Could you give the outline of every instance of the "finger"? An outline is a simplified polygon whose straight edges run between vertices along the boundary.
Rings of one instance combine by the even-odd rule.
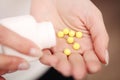
[[[6,70],[12,71],[19,70],[24,70],[29,68],[29,64],[24,60],[18,57],[11,56],[5,55],[0,55],[0,70],[3,70],[1,69]]]
[[[108,64],[108,51],[107,51],[109,39],[107,32],[105,28],[105,27],[101,13],[99,11],[95,14],[97,15],[93,14],[92,17],[91,15],[86,25],[88,28],[90,32],[92,39],[94,48],[97,55],[102,62]]]
[[[1,76],[0,75],[0,80],[5,80],[5,78],[4,78]]]
[[[73,75],[76,80],[80,80],[84,78],[86,74],[86,67],[83,59],[81,55],[77,53],[74,53],[69,56],[69,60],[72,66],[72,71]]]
[[[67,58],[67,56],[62,53],[55,53],[55,56],[59,59],[59,63],[57,63],[57,64],[54,68],[58,70],[60,72],[65,76],[70,76],[71,74],[71,66]]]
[[[90,51],[86,51],[83,55],[87,68],[89,73],[94,73],[98,72],[101,68],[101,64],[98,58],[95,54],[93,50],[88,50]]]
[[[54,65],[55,67],[58,62],[58,58],[57,60],[56,56],[52,55],[50,51],[48,50],[44,50],[43,53],[44,53],[42,57],[40,59],[41,62],[46,65],[54,67]]]
[[[14,49],[17,50],[17,51],[27,55],[35,56],[39,57],[37,56],[41,56],[41,52],[37,46],[31,41],[23,37],[22,37],[16,33],[2,26],[0,26],[0,44],[2,44]]]

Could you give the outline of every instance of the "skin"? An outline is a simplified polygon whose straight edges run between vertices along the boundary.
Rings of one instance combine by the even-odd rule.
[[[30,53],[30,49],[33,48],[38,49],[38,45],[37,47],[34,43],[27,39],[22,37],[14,32],[13,32],[10,30],[1,25],[0,26],[0,44],[6,46],[7,46],[13,49],[26,55],[28,55],[32,56]],[[3,54],[5,53],[1,54],[0,55],[0,80],[6,80],[1,76],[4,74],[13,72],[17,70],[24,70],[29,68],[29,63],[25,60],[21,58],[13,56],[5,55]],[[24,67],[21,67],[21,64],[24,64]]]
[[[64,52],[62,51],[64,47],[70,47],[65,41],[64,39],[57,39],[57,45],[53,48],[49,50],[44,50],[45,53],[41,59],[40,59],[42,63],[52,66],[66,76],[72,75],[76,80],[82,79],[86,74],[87,73],[94,73],[100,70],[101,67],[100,62],[101,61],[102,63],[106,63],[105,58],[105,50],[107,50],[108,40],[109,40],[103,21],[101,13],[89,0],[77,0],[73,2],[72,0],[65,0],[67,1],[61,0],[56,0],[58,1],[50,0],[33,0],[32,6],[31,13],[36,19],[38,22],[47,21],[52,21],[55,27],[54,27],[56,32],[62,29],[67,27],[76,31],[82,31],[84,35],[82,39],[80,40],[76,40],[78,39],[75,40],[81,44],[81,46],[82,46],[80,51],[76,51],[72,50],[72,54],[68,57],[62,53]],[[38,49],[38,47],[32,42],[31,41],[24,38],[15,33],[0,25],[0,44],[7,46],[16,50],[24,54],[29,55],[31,56],[30,51],[31,48],[35,48]],[[0,75],[2,75],[6,73],[13,72],[20,69],[19,66],[20,64],[24,62],[24,63],[28,64],[25,60],[17,57],[5,55],[0,55]],[[60,43],[63,43],[64,41],[65,45],[61,45]],[[4,78],[0,77],[0,80],[4,80]],[[16,43],[14,41],[15,39],[17,44],[15,44]],[[20,48],[19,47],[19,46],[24,46]],[[27,68],[23,68],[21,69],[25,69]],[[15,65],[10,65],[13,64]]]
[[[102,15],[99,9],[89,0],[32,0],[31,14],[35,17],[38,22],[46,21],[50,21],[53,23],[56,33],[60,30],[64,29],[65,28],[69,28],[74,30],[83,32],[83,38],[79,40],[77,38],[76,41],[81,44],[81,48],[79,51],[75,51],[66,43],[65,39],[63,39],[57,38],[57,45],[51,49],[49,50],[44,50],[44,51],[47,55],[44,56],[39,60],[43,63],[49,65],[53,67],[64,75],[66,76],[70,76],[71,75],[77,80],[83,79],[87,73],[94,73],[98,72],[101,68],[101,62],[105,64],[107,63],[106,56],[107,53],[106,53],[108,45],[109,38],[107,33],[105,27],[103,20]],[[63,50],[66,46],[67,47],[71,48],[73,54],[71,54],[68,58],[67,56],[63,54]],[[56,57],[58,60],[58,62],[49,57],[51,56]]]

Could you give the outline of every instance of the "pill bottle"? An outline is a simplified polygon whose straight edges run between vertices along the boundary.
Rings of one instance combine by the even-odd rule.
[[[41,50],[46,48],[50,48],[54,46],[55,46],[56,42],[56,40],[54,28],[51,22],[43,22],[37,23],[35,19],[30,15],[25,15],[27,16],[22,16],[9,18],[1,20],[0,23],[0,24],[9,29],[15,32],[21,36],[26,38],[32,41],[38,46],[39,46]],[[11,55],[20,57],[26,59],[28,61],[33,61],[38,59],[38,57],[33,57],[27,56],[12,49],[6,46],[2,45],[0,45],[1,46],[0,49],[0,53],[3,53],[7,55]]]

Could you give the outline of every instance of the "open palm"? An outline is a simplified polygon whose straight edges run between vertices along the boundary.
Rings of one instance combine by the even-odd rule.
[[[85,75],[87,72],[92,73],[94,73],[100,70],[101,66],[100,61],[103,63],[107,63],[108,59],[107,61],[106,56],[108,56],[107,52],[105,55],[105,53],[107,49],[108,40],[108,36],[105,28],[104,25],[101,13],[100,12],[94,5],[90,0],[55,0],[57,1],[51,0],[52,1],[43,2],[43,4],[42,4],[39,2],[35,3],[39,5],[39,9],[38,6],[34,6],[33,5],[32,13],[39,22],[44,21],[50,21],[53,23],[56,33],[60,30],[64,29],[65,28],[69,28],[76,31],[80,31],[84,34],[83,35],[82,39],[76,39],[77,42],[80,43],[81,47],[80,50],[76,51],[72,50],[71,46],[66,43],[65,39],[61,39],[57,38],[57,45],[53,48],[50,50],[53,54],[53,56],[57,58],[59,61],[53,67],[59,71],[64,75],[68,76],[70,75],[74,76],[74,78],[78,79],[82,79]],[[67,47],[71,48],[72,52],[72,54],[68,57],[65,55],[63,53],[64,48],[65,48]],[[45,62],[46,58],[42,58],[41,60],[44,64]],[[48,63],[51,63],[49,59]],[[47,64],[47,61],[46,62]]]

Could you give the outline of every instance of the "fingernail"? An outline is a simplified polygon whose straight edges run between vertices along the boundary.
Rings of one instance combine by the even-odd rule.
[[[105,55],[106,55],[105,57],[106,65],[105,63],[106,67],[109,63],[109,54],[108,50],[106,50]]]
[[[18,70],[25,70],[29,68],[29,64],[25,62],[24,62],[20,64],[19,63]]]
[[[39,59],[42,55],[42,51],[38,49],[34,48],[32,48],[31,47],[30,54],[35,57],[39,57]]]

